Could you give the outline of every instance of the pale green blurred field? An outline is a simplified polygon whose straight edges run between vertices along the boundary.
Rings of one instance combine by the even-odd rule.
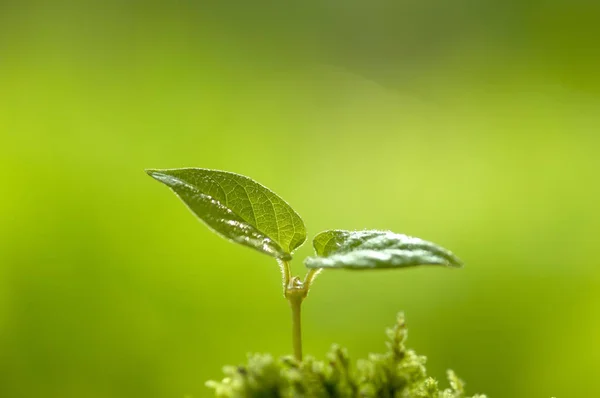
[[[301,18],[322,23],[318,8],[267,23],[268,13],[245,14],[241,8],[229,21],[223,8],[209,15],[199,2],[141,5],[78,3],[8,3],[0,5],[0,276],[0,398],[173,398],[210,396],[203,381],[221,376],[221,365],[242,363],[247,352],[290,353],[289,315],[275,262],[267,257],[219,238],[198,222],[170,192],[146,176],[143,169],[193,166],[228,170],[248,175],[279,193],[303,216],[311,237],[325,228],[386,228],[432,240],[452,249],[468,264],[461,270],[430,268],[368,273],[328,272],[318,279],[304,307],[305,351],[321,358],[333,342],[346,346],[355,358],[383,349],[383,331],[403,309],[408,317],[411,347],[429,357],[429,371],[438,378],[450,367],[466,380],[470,392],[486,392],[492,397],[600,397],[596,376],[600,360],[600,269],[597,254],[599,233],[600,63],[598,7],[589,2],[535,3],[493,3],[472,13],[467,2],[456,2],[456,19],[422,18],[407,28],[402,44],[409,48],[413,36],[419,51],[396,57],[351,51],[350,58],[335,58],[338,42],[323,40]],[[350,20],[345,28],[368,41],[368,27]],[[303,274],[301,259],[312,253],[309,241],[296,253],[295,271]],[[466,20],[472,28],[444,38]]]

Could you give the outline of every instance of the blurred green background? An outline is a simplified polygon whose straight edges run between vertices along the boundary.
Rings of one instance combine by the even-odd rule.
[[[2,1],[0,7],[0,368],[0,397],[172,398],[209,396],[204,380],[221,377],[221,365],[243,363],[247,352],[290,353],[289,310],[281,292],[279,270],[270,258],[218,238],[196,220],[172,193],[146,176],[142,169],[192,166],[222,169],[248,175],[279,193],[303,216],[311,237],[325,228],[385,228],[429,239],[452,249],[468,264],[462,271],[432,268],[370,273],[328,272],[320,277],[304,307],[305,351],[321,358],[333,342],[347,346],[354,358],[383,350],[384,328],[392,324],[398,311],[406,311],[410,333],[409,345],[428,357],[430,374],[442,378],[449,367],[466,380],[469,392],[486,392],[492,397],[600,397],[596,378],[600,361],[600,271],[598,258],[600,142],[600,3],[589,1],[376,1],[236,2]],[[311,253],[310,240],[296,253],[295,273],[303,273],[301,259]]]

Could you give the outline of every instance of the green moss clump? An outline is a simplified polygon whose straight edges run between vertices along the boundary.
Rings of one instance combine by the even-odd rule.
[[[465,398],[464,384],[450,369],[448,372],[449,388],[441,390],[436,380],[427,376],[425,364],[426,358],[405,347],[407,332],[405,324],[404,315],[399,313],[395,327],[387,330],[387,352],[380,354],[372,354],[366,359],[360,360],[353,366],[345,349],[338,346],[333,346],[325,361],[318,361],[308,357],[300,363],[291,357],[276,359],[269,355],[250,355],[247,364],[242,366],[224,368],[225,377],[221,382],[211,381],[206,383],[208,387],[213,389],[216,397],[221,398],[376,398]],[[475,395],[471,398],[485,398],[485,395]]]

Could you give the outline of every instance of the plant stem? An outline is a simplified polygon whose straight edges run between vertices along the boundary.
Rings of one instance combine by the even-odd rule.
[[[292,339],[294,356],[297,361],[301,362],[303,357],[302,350],[301,312],[301,306],[303,301],[307,296],[311,284],[314,280],[320,270],[310,270],[303,281],[298,276],[292,277],[288,263],[283,261],[280,263],[284,277],[284,282],[288,282],[284,289],[284,294],[290,305],[292,313]]]
[[[291,269],[289,263],[289,262],[279,259],[277,259],[282,275],[282,281],[284,296],[286,296],[288,287],[290,283],[291,279]]]
[[[288,299],[292,312],[292,336],[294,355],[295,359],[302,362],[302,342],[301,319],[301,305],[304,297],[299,294],[289,294]]]
[[[309,291],[311,287],[314,280],[317,276],[322,270],[321,268],[317,269],[310,269],[306,275],[304,281],[304,285],[307,292]]]

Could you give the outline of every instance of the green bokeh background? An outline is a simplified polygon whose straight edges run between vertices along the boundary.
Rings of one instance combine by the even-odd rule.
[[[248,175],[279,193],[303,216],[311,237],[325,228],[385,228],[435,241],[454,250],[468,265],[462,270],[431,268],[363,273],[329,271],[318,279],[304,307],[305,351],[321,358],[333,342],[346,346],[355,358],[383,349],[383,330],[404,309],[410,326],[410,346],[428,357],[430,374],[442,378],[449,367],[466,380],[469,392],[484,392],[493,397],[600,397],[597,375],[600,358],[600,270],[598,261],[600,141],[600,3],[589,1],[370,1],[270,4],[266,2],[45,2],[3,1],[0,11],[0,398],[172,398],[209,396],[204,380],[221,377],[221,365],[243,363],[247,352],[290,353],[289,311],[281,293],[279,270],[272,259],[219,238],[203,227],[169,191],[146,176],[142,169],[192,166],[222,169]],[[303,273],[301,259],[312,252],[308,242],[295,254],[294,272]]]

